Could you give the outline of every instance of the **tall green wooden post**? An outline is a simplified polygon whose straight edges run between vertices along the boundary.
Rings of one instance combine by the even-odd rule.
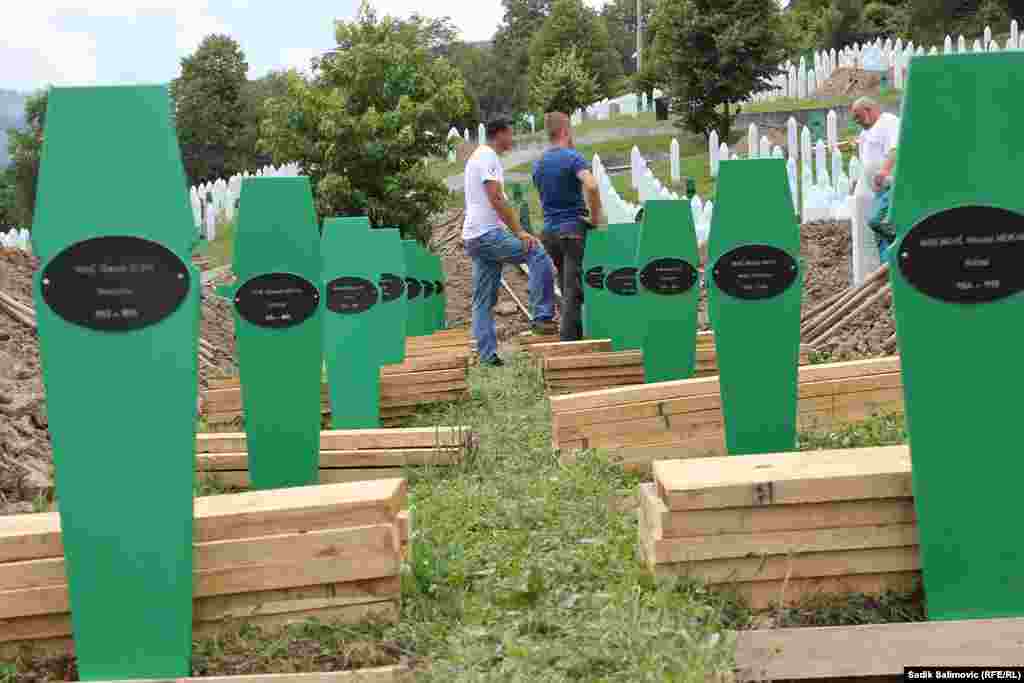
[[[608,293],[607,302],[603,310],[607,311],[607,326],[614,351],[636,350],[641,348],[646,332],[646,321],[642,308],[637,306],[637,296],[639,289],[637,281],[636,255],[640,234],[640,225],[632,223],[609,225],[608,236],[608,260],[605,272],[605,288]]]
[[[610,337],[609,331],[607,305],[610,294],[606,289],[604,281],[609,257],[609,241],[610,237],[608,229],[594,229],[588,233],[583,267],[584,271],[583,282],[584,296],[583,319],[584,337],[591,339],[601,339]]]
[[[719,173],[718,195],[710,238],[708,290],[710,312],[715,335],[728,453],[735,455],[791,451],[796,447],[796,433],[800,314],[802,281],[799,263],[799,228],[793,215],[785,162],[779,158],[722,162]]]
[[[430,334],[429,330],[430,326],[426,304],[427,299],[423,291],[423,284],[420,277],[422,269],[421,250],[419,243],[415,239],[402,240],[406,269],[406,296],[408,305],[407,318],[407,336],[422,336]]]
[[[320,290],[320,242],[309,179],[305,177],[276,178],[259,176],[242,181],[233,265],[238,283],[232,296],[235,305],[236,335],[252,488],[267,489],[309,485],[318,483],[322,356],[322,304]]]
[[[405,293],[405,282],[406,274],[405,255],[399,231],[394,228],[371,229],[373,236],[379,244],[374,246],[375,259],[382,271],[379,275],[379,281],[381,314],[386,320],[382,322],[380,342],[387,348],[382,349],[382,364],[394,364],[403,362],[406,357],[407,318],[409,305]]]
[[[1024,52],[995,53],[913,58],[905,98],[891,217],[900,235],[889,256],[913,467],[913,485],[918,521],[928,615],[933,620],[1024,616],[1024,549],[1018,539],[1017,518],[1024,461],[1019,455],[1020,388],[1024,383],[1024,363],[1020,359],[1020,336],[1024,312],[1024,202],[1019,173],[1024,157],[1016,137],[1024,111]]]
[[[647,322],[643,343],[645,382],[660,382],[689,378],[694,372],[697,328],[698,286],[698,272],[696,267],[699,262],[696,235],[689,201],[653,200],[645,203],[637,255],[638,277],[640,292],[637,304]]]
[[[439,256],[429,251],[424,249],[425,260],[427,265],[427,277],[431,285],[432,296],[429,300],[432,332],[444,329],[446,295],[444,295],[444,278],[442,262]]]
[[[192,535],[200,285],[198,275],[190,261],[193,221],[166,87],[55,88],[50,91],[32,240],[42,266],[34,280],[34,297],[52,443],[75,646],[81,680],[178,677],[190,674],[192,606]],[[109,179],[120,179],[116,211],[110,202]],[[139,482],[143,470],[148,486]]]
[[[384,291],[380,277],[385,272],[397,276],[404,259],[401,246],[392,231],[368,229],[344,219],[327,219],[323,231],[323,287],[326,299],[325,345],[333,427],[337,429],[376,428],[380,426],[380,366],[394,356],[394,340],[397,336],[390,304],[383,301],[386,295],[389,299],[396,294],[395,290]]]

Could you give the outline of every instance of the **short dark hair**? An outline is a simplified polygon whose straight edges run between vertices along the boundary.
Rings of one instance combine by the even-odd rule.
[[[486,138],[489,140],[493,140],[499,133],[512,128],[511,122],[503,118],[499,118],[493,120],[486,124]]]

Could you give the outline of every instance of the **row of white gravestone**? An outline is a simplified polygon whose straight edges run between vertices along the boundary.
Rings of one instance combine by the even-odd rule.
[[[610,100],[606,99],[594,103],[579,112],[581,120],[584,112],[587,118],[604,121],[612,118],[613,110],[617,110],[620,115],[636,117],[641,113],[650,111],[654,106],[645,92],[640,95],[632,93]],[[654,100],[661,97],[665,94],[656,88],[653,92]]]
[[[29,231],[25,229],[12,228],[6,232],[0,230],[0,248],[7,249],[14,249],[26,252],[31,252],[31,240]]]
[[[630,164],[630,178],[631,186],[636,189],[641,206],[646,202],[652,200],[661,200],[684,201],[683,197],[665,187],[653,173],[638,148],[634,146],[631,151]],[[714,204],[711,200],[705,203],[696,193],[690,202],[698,242],[702,244],[706,242],[709,236]],[[675,168],[677,173],[680,163],[678,142],[674,139],[670,148],[670,169]],[[616,201],[617,192],[609,201]],[[673,182],[678,182],[679,178],[673,175]],[[606,185],[611,186],[610,180]],[[634,207],[633,214],[637,213]],[[595,161],[600,161],[595,156]]]
[[[251,174],[247,172],[235,175],[226,180],[222,179],[190,187],[190,201],[196,228],[206,240],[213,241],[216,237],[217,222],[221,220],[231,222],[234,218],[243,180],[250,177],[292,177],[300,174],[299,164],[291,163],[280,167],[266,166]]]
[[[748,102],[765,102],[783,98],[802,99],[813,96],[827,79],[831,77],[837,66],[838,56],[834,49],[830,51],[815,52],[813,65],[809,65],[802,56],[797,64],[788,62],[779,66],[780,73],[769,81],[770,89],[753,95]]]

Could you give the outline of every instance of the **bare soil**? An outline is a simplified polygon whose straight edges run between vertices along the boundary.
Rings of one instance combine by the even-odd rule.
[[[817,98],[851,97],[872,96],[880,94],[881,74],[877,72],[870,72],[859,69],[845,67],[836,69],[830,78],[823,83],[813,95]]]

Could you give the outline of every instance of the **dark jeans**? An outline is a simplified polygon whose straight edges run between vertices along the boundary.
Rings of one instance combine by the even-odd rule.
[[[554,263],[562,290],[563,300],[561,316],[560,337],[561,341],[578,341],[583,338],[582,319],[583,289],[582,284],[582,276],[586,237],[586,231],[560,232],[545,231],[542,237],[543,246]]]

